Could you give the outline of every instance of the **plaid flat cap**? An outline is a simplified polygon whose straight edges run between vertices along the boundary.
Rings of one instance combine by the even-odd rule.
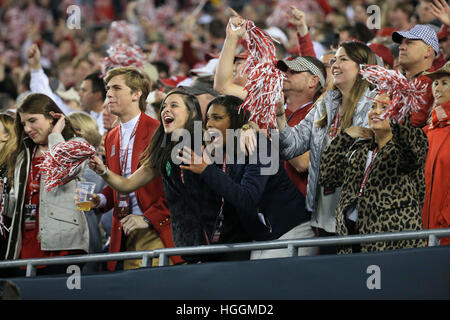
[[[288,68],[293,71],[300,72],[307,71],[314,75],[318,76],[321,86],[324,87],[326,82],[325,77],[318,67],[300,55],[296,57],[288,57],[284,59],[277,62],[277,66],[279,70],[286,72]]]
[[[416,40],[420,40],[424,41],[427,45],[432,46],[437,55],[439,52],[439,43],[438,39],[437,34],[432,28],[426,25],[416,25],[411,28],[407,30],[403,31],[396,31],[392,33],[392,40],[397,43],[401,43],[403,38],[411,39]]]

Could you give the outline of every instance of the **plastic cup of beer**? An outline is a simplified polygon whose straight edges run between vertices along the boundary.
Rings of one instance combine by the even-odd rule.
[[[77,182],[77,194],[78,198],[77,209],[80,211],[90,211],[91,209],[91,205],[92,195],[94,192],[95,187],[95,183],[89,182]]]

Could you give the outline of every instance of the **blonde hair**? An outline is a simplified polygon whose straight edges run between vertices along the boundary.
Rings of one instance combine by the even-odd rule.
[[[353,86],[350,92],[350,97],[347,104],[343,106],[344,113],[342,117],[342,131],[352,125],[353,119],[357,104],[366,90],[371,85],[358,74],[356,78]],[[370,47],[362,43],[353,41],[340,43],[340,47],[343,47],[348,57],[358,65],[362,64],[377,65],[376,57]],[[325,127],[328,122],[328,117],[325,108],[323,116],[315,123],[321,128]],[[334,84],[332,90],[338,89]]]
[[[6,114],[0,114],[0,121],[5,129],[5,133],[9,134],[9,138],[5,145],[0,153],[0,166],[6,165],[7,169],[7,174],[8,178],[13,178],[15,164],[14,157],[16,149],[18,144],[17,137],[15,129],[15,122],[14,118]]]
[[[86,113],[82,112],[71,112],[68,116],[76,133],[86,140],[90,144],[97,148],[100,146],[101,139],[102,137],[99,132],[98,125],[96,121],[93,117]],[[79,129],[80,133],[77,133]]]
[[[142,93],[139,100],[139,107],[142,112],[145,112],[147,106],[146,101],[147,97],[150,92],[151,88],[150,83],[150,78],[145,74],[134,67],[117,67],[109,71],[104,79],[106,84],[114,77],[122,75],[124,76],[125,83],[131,90],[131,94],[141,90]]]

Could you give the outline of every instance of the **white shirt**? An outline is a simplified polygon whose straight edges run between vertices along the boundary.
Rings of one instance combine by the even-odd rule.
[[[126,152],[127,144],[128,146],[128,153],[126,166],[125,170],[125,174],[123,176],[127,177],[131,176],[132,172],[131,173],[132,157],[133,147],[135,139],[135,135],[130,139],[132,132],[136,125],[141,114],[138,115],[138,116],[132,119],[125,123],[120,123],[121,129],[121,133],[120,158],[119,156],[120,162],[120,168],[122,168],[122,159]],[[135,192],[129,193],[130,199],[131,209],[131,213],[137,215],[141,215],[143,214],[138,205]]]
[[[30,91],[34,93],[39,93],[44,94],[51,98],[57,105],[66,116],[68,114],[76,110],[71,109],[68,105],[64,103],[62,99],[52,91],[49,84],[49,80],[47,76],[44,72],[42,68],[38,70],[30,70]]]
[[[105,132],[103,121],[103,112],[98,113],[94,111],[90,111],[90,115],[95,119],[98,125],[99,132],[102,136]]]
[[[132,174],[131,170],[132,158],[132,153],[135,139],[135,135],[129,140],[133,130],[141,114],[125,123],[120,123],[121,142],[120,147],[121,148],[119,156],[120,162],[120,168],[122,168],[122,158],[126,151],[127,146],[128,144],[128,149],[127,164],[125,170],[125,174],[122,176],[128,177]],[[139,207],[137,201],[135,192],[129,193],[130,199],[131,213],[137,215],[142,215],[143,213]],[[99,196],[101,200],[99,207],[102,207],[106,205],[106,197],[100,193]],[[116,145],[115,148],[119,148]]]

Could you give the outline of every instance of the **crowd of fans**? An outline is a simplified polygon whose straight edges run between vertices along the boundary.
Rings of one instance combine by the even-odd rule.
[[[448,179],[450,128],[450,63],[450,8],[444,0],[397,1],[343,0],[294,1],[180,0],[96,1],[0,0],[0,259],[21,259],[91,253],[149,250],[164,247],[370,233],[450,227],[450,201]],[[245,88],[249,74],[241,72],[249,55],[244,21],[251,21],[274,40],[277,67],[285,75],[283,95],[276,111],[276,126],[280,133],[280,154],[283,159],[276,173],[265,177],[257,172],[266,166],[261,159],[243,164],[212,164],[204,151],[186,146],[177,152],[182,165],[169,156],[177,144],[172,141],[174,129],[184,128],[195,135],[195,122],[202,122],[204,131],[211,133],[242,129],[246,160],[271,139],[254,133],[261,130],[247,111],[237,112],[249,93]],[[50,192],[44,190],[39,167],[49,149],[60,141],[86,141],[98,151],[76,178]],[[399,72],[423,94],[406,119],[382,118],[388,107],[402,105],[395,94],[359,73],[361,65],[376,65]],[[382,250],[425,246],[425,241],[410,241],[347,247],[304,248],[299,255]],[[285,252],[257,251],[247,254],[172,257],[171,264],[211,261],[254,259],[286,256]],[[77,179],[96,182],[91,211],[78,211],[75,195]],[[139,268],[140,260],[83,265],[84,272]],[[212,141],[208,156],[217,157],[219,140]],[[41,266],[39,273],[66,272],[55,267]],[[200,164],[191,163],[195,156]]]

